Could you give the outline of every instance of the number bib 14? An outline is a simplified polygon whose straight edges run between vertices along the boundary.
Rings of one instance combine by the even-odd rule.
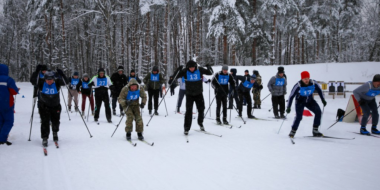
[[[137,90],[135,91],[128,91],[128,93],[126,99],[129,100],[135,100],[139,99],[140,91],[141,90]]]

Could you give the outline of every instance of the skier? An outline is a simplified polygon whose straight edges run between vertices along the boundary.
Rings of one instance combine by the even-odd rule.
[[[360,133],[364,135],[370,135],[370,134],[366,129],[366,127],[370,113],[372,112],[372,124],[371,133],[379,135],[380,133],[380,132],[377,128],[378,121],[379,117],[378,109],[376,103],[376,99],[375,97],[380,94],[380,74],[376,74],[373,78],[373,80],[365,83],[357,88],[353,91],[355,98],[359,103],[363,113],[363,118],[362,116],[361,124]]]
[[[285,110],[285,97],[284,97],[287,92],[287,81],[285,77],[284,76],[283,70],[278,70],[278,73],[270,79],[267,85],[268,88],[272,96],[272,100],[273,112],[276,119],[283,118],[285,118],[284,114]],[[280,107],[279,111],[278,107]],[[280,111],[280,115],[279,117],[279,113]]]
[[[39,81],[44,81],[44,73],[46,72],[47,68],[47,66],[45,65],[37,65],[35,72],[33,72],[31,76],[30,81],[34,87],[33,97],[38,99],[37,107],[39,110],[39,103],[40,95],[38,89],[38,85]]]
[[[133,78],[140,84],[141,84],[141,80],[139,78],[135,73],[135,70],[133,69],[131,69],[130,74],[131,75],[127,76],[127,81],[129,81]]]
[[[240,103],[238,108],[239,110],[239,117],[242,117],[242,111],[243,99],[247,100],[247,114],[248,118],[252,119],[255,118],[251,113],[252,109],[252,105],[250,93],[250,90],[252,87],[259,88],[259,87],[260,86],[255,83],[256,77],[254,74],[250,76],[246,74],[247,75],[242,76],[238,76],[238,80],[242,81],[241,82],[238,88],[238,92]]]
[[[40,107],[41,125],[41,138],[43,139],[42,143],[45,148],[49,145],[47,140],[49,136],[50,130],[50,121],[52,126],[53,136],[53,140],[58,142],[58,135],[60,123],[61,108],[60,99],[60,95],[59,90],[60,92],[62,86],[64,86],[64,80],[67,81],[66,77],[61,69],[57,69],[58,76],[59,77],[55,78],[55,73],[49,70],[45,72],[44,81],[39,81],[38,86],[39,91],[41,95],[40,99],[41,103]]]
[[[230,71],[230,73],[234,79],[235,83],[235,86],[230,86],[229,93],[229,104],[228,109],[233,109],[233,100],[235,99],[236,106],[239,107],[239,102],[237,90],[236,90],[239,84],[238,82],[237,75],[236,76],[237,70],[235,68],[231,68]]]
[[[105,70],[101,67],[98,71],[98,75],[94,76],[89,82],[89,86],[95,89],[95,103],[96,103],[94,119],[97,123],[99,116],[99,114],[102,102],[104,102],[104,104],[106,116],[108,123],[112,123],[111,117],[112,119],[109,103],[109,99],[108,90],[112,83],[109,77],[110,76],[105,75]]]
[[[184,77],[186,85],[186,111],[184,125],[184,134],[187,136],[191,127],[193,105],[195,101],[198,111],[198,124],[200,127],[201,131],[204,131],[203,121],[204,119],[204,111],[205,107],[203,94],[202,75],[212,75],[213,71],[210,65],[206,65],[207,69],[198,66],[196,62],[191,60],[186,63],[186,68],[184,69],[182,65],[178,67],[175,73],[176,79]]]
[[[171,95],[172,97],[175,93],[175,88],[177,87],[177,83],[176,82],[173,78],[173,76],[170,76],[170,78],[169,82]]]
[[[244,76],[249,82],[250,74],[249,76],[249,72],[250,71],[246,70],[243,72],[245,73]],[[242,105],[245,106],[246,106],[247,100],[246,101],[245,97],[243,97],[243,101]],[[241,76],[240,77],[241,79]]]
[[[179,93],[178,94],[177,109],[177,113],[180,113],[180,108],[182,104],[183,99],[186,94],[186,91],[185,78],[183,77],[179,78],[177,80],[180,87]]]
[[[118,98],[119,104],[122,105],[124,111],[127,117],[125,132],[126,130],[126,138],[127,140],[131,140],[131,133],[133,129],[133,120],[135,120],[136,126],[136,130],[138,137],[139,140],[144,140],[144,138],[142,134],[143,132],[143,122],[142,118],[140,114],[140,108],[143,109],[146,103],[147,99],[146,94],[143,87],[140,86],[138,82],[134,79],[131,79],[128,84],[128,85],[123,88]],[[142,100],[140,106],[139,103],[139,98],[143,99]]]
[[[69,79],[68,84],[69,84],[68,97],[68,110],[71,111],[72,101],[73,97],[76,106],[75,107],[75,111],[78,112],[78,92],[76,87],[78,84],[80,80],[79,78],[79,74],[76,70],[73,74],[73,76]]]
[[[232,75],[228,73],[228,66],[223,66],[221,71],[216,74],[215,75],[212,80],[212,85],[215,91],[216,101],[217,106],[216,111],[216,120],[217,124],[221,125],[220,114],[221,104],[223,104],[223,124],[229,125],[227,124],[229,124],[227,120],[227,105],[228,87],[228,83],[231,87],[235,87],[235,83],[234,79]]]
[[[254,105],[253,109],[261,109],[261,101],[260,97],[262,88],[263,88],[262,84],[262,80],[261,76],[257,70],[253,70],[253,74],[257,75],[256,76],[256,82],[259,86],[259,88],[257,88],[253,87],[252,90],[253,95]]]
[[[17,95],[20,89],[16,86],[14,79],[8,76],[9,72],[8,66],[4,64],[0,64],[0,95],[1,99],[0,104],[0,145],[3,144],[12,145],[12,143],[7,140],[9,134],[13,126],[14,120],[14,95]]]
[[[159,115],[157,111],[158,109],[158,101],[160,90],[162,85],[164,85],[166,81],[165,80],[161,74],[159,72],[158,66],[154,66],[151,73],[148,74],[143,80],[144,84],[147,85],[149,98],[148,106],[149,114],[150,116],[152,113],[152,98],[154,98],[154,107],[155,111],[154,113],[155,115]]]
[[[84,72],[82,80],[81,79],[76,87],[78,93],[82,95],[82,106],[81,108],[82,112],[82,116],[86,115],[85,114],[85,110],[86,100],[88,97],[90,104],[91,108],[91,112],[93,116],[94,114],[94,102],[92,90],[89,85],[90,79],[89,80],[89,76],[86,72],[85,74]]]
[[[324,135],[318,131],[321,121],[321,110],[319,106],[313,97],[313,94],[316,89],[322,101],[324,108],[327,103],[323,95],[322,90],[319,84],[314,80],[310,79],[310,73],[304,70],[301,74],[301,80],[295,84],[289,96],[289,100],[286,111],[289,114],[291,111],[292,102],[295,97],[296,99],[295,107],[296,111],[296,116],[292,126],[292,129],[289,135],[289,137],[293,138],[297,130],[301,120],[302,120],[304,108],[305,107],[312,111],[315,115],[312,133],[314,137],[315,136],[320,137]]]
[[[128,78],[124,73],[124,68],[123,66],[119,66],[117,72],[113,73],[111,77],[111,80],[113,85],[111,86],[110,87],[111,90],[112,104],[113,115],[116,115],[116,108],[117,100],[123,87],[128,83]],[[120,115],[124,115],[123,109],[121,105],[119,103]]]

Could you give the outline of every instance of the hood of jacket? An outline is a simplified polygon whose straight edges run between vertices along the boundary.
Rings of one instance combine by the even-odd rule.
[[[0,75],[7,76],[8,76],[9,72],[8,66],[4,64],[0,64]]]

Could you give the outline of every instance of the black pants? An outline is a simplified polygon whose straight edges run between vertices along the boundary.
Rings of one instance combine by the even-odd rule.
[[[361,122],[361,126],[364,127],[367,125],[370,113],[371,110],[372,112],[372,126],[377,126],[378,122],[379,116],[378,110],[375,98],[374,99],[370,101],[366,101],[366,103],[362,105],[360,105],[361,109],[362,109],[363,115]]]
[[[272,100],[273,112],[275,116],[276,116],[280,115],[278,113],[279,111],[281,116],[282,115],[284,115],[285,107],[285,100],[284,95],[280,96],[272,96]],[[279,107],[280,109],[277,108]]]
[[[186,95],[186,110],[184,127],[185,131],[186,131],[190,130],[192,122],[192,116],[193,104],[195,101],[196,106],[198,110],[198,123],[199,125],[203,125],[204,115],[204,111],[205,107],[203,94],[198,94],[200,95],[192,96]]]
[[[247,116],[251,116],[252,106],[252,102],[251,98],[250,93],[249,91],[244,92],[240,90],[238,90],[239,98],[240,102],[239,107],[239,115],[242,116],[242,111],[243,103],[244,99],[243,101],[244,97],[247,103]]]
[[[118,97],[112,97],[112,109],[115,110],[116,109],[116,105],[117,103]],[[123,110],[122,106],[119,104],[120,112],[124,111]]]
[[[41,105],[39,109],[40,110],[41,124],[41,138],[48,138],[50,133],[50,121],[52,125],[52,130],[53,132],[57,132],[59,131],[60,119],[61,109],[61,105],[56,106],[52,107],[49,107],[41,103]]]
[[[175,87],[170,87],[171,96],[175,95]]]
[[[229,106],[227,106],[231,109],[233,109],[233,100],[235,99],[236,106],[238,109],[240,102],[238,96],[237,90],[230,89],[229,94]],[[233,96],[232,94],[233,91]]]
[[[157,90],[149,89],[148,92],[149,99],[148,104],[148,110],[152,110],[152,98],[154,98],[154,109],[157,110],[158,108],[158,100],[160,91],[158,88]]]
[[[105,111],[107,120],[110,120],[111,118],[111,111],[110,107],[109,100],[108,92],[104,92],[106,93],[95,93],[95,103],[96,101],[95,113],[94,118],[99,118],[99,114],[101,107],[103,101],[105,106]]]
[[[216,111],[216,118],[220,118],[220,113],[222,103],[223,105],[223,118],[226,119],[227,117],[227,97],[222,95],[222,96],[217,95],[216,98],[216,102],[217,106]]]

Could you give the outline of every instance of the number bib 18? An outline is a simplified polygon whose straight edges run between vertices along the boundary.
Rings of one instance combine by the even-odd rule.
[[[42,91],[41,93],[50,95],[57,94],[58,94],[58,93],[55,83],[54,83],[50,85],[49,85],[45,82],[43,86]]]
[[[189,71],[187,71],[187,81],[191,82],[200,81],[201,79],[200,72],[199,70],[195,70],[193,73]]]
[[[129,100],[137,100],[138,99],[140,94],[140,90],[135,90],[137,91],[128,91],[128,93],[126,99]]]

